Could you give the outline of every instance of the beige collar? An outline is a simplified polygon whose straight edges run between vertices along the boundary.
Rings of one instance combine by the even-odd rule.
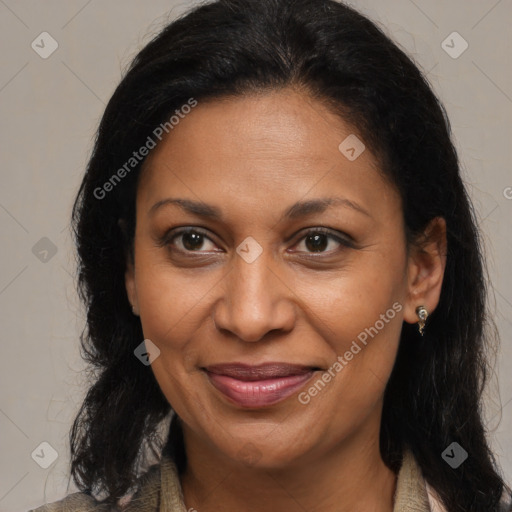
[[[410,450],[405,450],[401,468],[398,474],[397,485],[395,496],[395,503],[393,512],[445,512],[445,510],[433,489],[425,482],[420,468]]]
[[[395,502],[393,512],[444,512],[434,492],[426,485],[419,467],[410,451],[405,451],[402,466],[398,474]],[[159,512],[188,512],[184,503],[181,486],[176,466],[170,458],[163,456],[161,464],[160,479],[161,499],[159,505]],[[128,507],[127,512],[131,510]]]
[[[138,479],[138,491],[131,497],[119,504],[123,512],[195,512],[192,508],[187,511],[184,503],[180,481],[177,469],[173,461],[168,456],[162,455],[161,462],[150,467],[146,473]],[[432,490],[426,485],[420,469],[410,451],[405,451],[402,466],[398,474],[397,485],[393,512],[446,512]],[[100,504],[91,496],[79,492],[70,495],[58,502],[49,505],[45,505],[31,512],[67,512],[71,510],[85,512],[108,512],[113,510],[105,504]]]

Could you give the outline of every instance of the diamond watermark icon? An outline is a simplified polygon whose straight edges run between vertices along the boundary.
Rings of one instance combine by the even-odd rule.
[[[58,457],[58,452],[47,442],[42,442],[31,454],[32,459],[38,464],[41,468],[46,469],[52,465]]]
[[[456,59],[460,57],[467,49],[469,46],[468,42],[461,36],[458,32],[454,31],[440,44],[442,48],[451,58]]]
[[[245,239],[242,242],[236,249],[236,252],[249,264],[253,262],[260,256],[263,251],[263,249],[260,245],[254,238],[249,236]]]
[[[46,237],[42,237],[32,248],[32,252],[42,263],[46,263],[56,254],[58,249],[56,245],[52,241]]]
[[[339,151],[350,161],[354,161],[364,152],[365,148],[364,144],[355,134],[351,134],[342,141],[338,147]]]
[[[134,355],[146,366],[150,365],[159,357],[160,353],[160,349],[149,339],[145,339],[140,345],[138,345],[134,351]]]
[[[47,32],[42,32],[32,41],[31,46],[34,51],[43,59],[49,58],[57,49],[59,45],[57,41]]]
[[[238,455],[248,466],[252,466],[258,462],[262,455],[260,450],[252,443],[247,443],[239,450]]]
[[[454,469],[458,468],[468,457],[468,453],[457,442],[453,442],[443,451],[441,455],[443,459],[449,465]]]

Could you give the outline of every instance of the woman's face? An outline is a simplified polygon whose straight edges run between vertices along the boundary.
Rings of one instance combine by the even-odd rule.
[[[138,190],[136,208],[135,265],[126,271],[127,292],[141,318],[144,336],[161,350],[151,367],[164,394],[182,420],[188,449],[200,448],[225,459],[270,467],[281,467],[327,454],[340,443],[359,447],[377,444],[383,393],[394,362],[405,312],[413,323],[410,289],[411,268],[407,258],[401,204],[397,191],[382,178],[370,150],[357,145],[356,130],[315,100],[291,89],[198,104],[148,156]]]

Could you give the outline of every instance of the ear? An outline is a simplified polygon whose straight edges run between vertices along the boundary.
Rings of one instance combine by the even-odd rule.
[[[132,310],[134,314],[139,315],[139,308],[136,288],[135,279],[134,256],[128,247],[128,242],[126,226],[124,219],[119,219],[118,224],[123,234],[125,245],[126,271],[125,269],[125,286],[129,302],[132,306]]]
[[[128,256],[127,261],[125,275],[125,285],[128,299],[132,306],[132,310],[135,315],[139,315],[139,307],[136,288],[135,281],[135,273],[134,264],[132,260]]]
[[[441,217],[436,217],[429,223],[422,236],[411,248],[408,262],[407,273],[408,291],[404,309],[404,320],[412,324],[419,321],[415,308],[421,305],[425,307],[430,315],[434,311],[439,302],[446,264],[447,247],[446,228],[446,220]]]

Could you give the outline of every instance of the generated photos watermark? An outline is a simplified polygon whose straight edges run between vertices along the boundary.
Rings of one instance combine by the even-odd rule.
[[[399,302],[395,302],[384,314],[381,314],[379,320],[376,321],[373,326],[366,328],[357,335],[357,340],[353,340],[351,346],[343,355],[339,355],[336,360],[306,391],[302,392],[298,395],[298,400],[301,404],[306,405],[310,403],[311,399],[319,394],[331,380],[335,378],[362,349],[361,345],[366,346],[368,342],[368,335],[373,339],[390,321],[404,308]]]
[[[164,133],[169,134],[180,122],[180,120],[184,119],[198,103],[194,98],[189,98],[189,100],[178,109],[176,109],[174,114],[166,122],[162,123],[156,127],[143,145],[137,151],[133,151],[132,155],[104,184],[100,187],[96,187],[93,192],[96,199],[101,200],[105,198],[107,194],[111,191],[135,168],[139,165],[152,149],[156,147],[157,143],[155,139],[162,140]]]

